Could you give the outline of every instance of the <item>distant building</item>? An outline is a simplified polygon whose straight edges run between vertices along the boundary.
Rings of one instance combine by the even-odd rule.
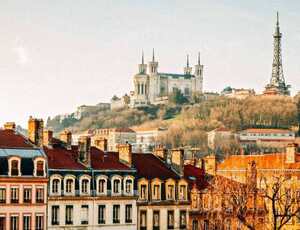
[[[91,112],[97,110],[105,110],[110,109],[110,103],[99,103],[96,105],[82,105],[76,108],[78,109],[74,112],[74,118],[78,120],[80,120],[83,116],[89,112]]]
[[[295,140],[295,134],[294,132],[287,129],[263,129],[253,128],[251,129],[247,129],[240,132],[239,131],[238,138],[241,145],[241,146],[245,147],[250,146],[256,144],[254,145],[269,147],[286,147],[289,143],[293,143]]]
[[[45,154],[41,148],[33,143],[35,140],[26,138],[22,135],[16,132],[14,123],[5,124],[5,129],[0,129],[0,229],[8,229],[12,230],[25,229],[37,229],[41,230],[46,229],[47,209],[47,159]],[[29,129],[30,136],[35,138],[35,134],[30,133]]]
[[[130,102],[130,96],[129,96],[126,94],[120,98],[116,96],[114,96],[111,100],[111,110],[115,110],[125,108],[129,106]]]
[[[131,99],[131,107],[140,107],[147,106],[151,104],[155,105],[158,104],[164,104],[168,102],[168,96],[177,90],[181,91],[183,95],[189,98],[195,93],[202,93],[203,81],[203,66],[200,62],[200,54],[198,57],[198,61],[195,67],[194,73],[192,73],[192,68],[189,64],[189,57],[187,57],[187,63],[183,74],[168,73],[164,73],[158,72],[158,62],[155,60],[154,51],[153,49],[152,61],[149,62],[148,67],[148,73],[147,70],[147,66],[144,62],[144,57],[142,54],[142,61],[139,65],[139,71],[134,77],[134,93]]]
[[[131,144],[135,149],[136,139],[136,135],[135,131],[129,128],[112,128],[108,129],[97,129],[93,131],[92,138],[92,144],[96,146],[97,146],[97,141],[102,139],[106,139],[107,141],[107,150],[110,151],[117,151],[119,143],[120,144],[127,144],[125,143]]]
[[[230,140],[233,138],[233,134],[232,133],[229,129],[222,127],[220,127],[208,132],[207,133],[208,147],[212,149],[214,149],[216,148],[218,143]]]
[[[164,128],[136,128],[132,130],[134,130],[136,134],[136,139],[135,150],[139,152],[147,153],[148,152],[152,152],[152,150],[160,144],[159,137],[168,130]]]
[[[240,89],[228,87],[224,89],[221,94],[222,95],[229,98],[242,99],[244,99],[250,96],[254,96],[255,94],[255,93],[254,89],[248,89],[238,88]]]

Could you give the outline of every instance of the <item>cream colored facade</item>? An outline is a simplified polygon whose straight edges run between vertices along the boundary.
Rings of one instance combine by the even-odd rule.
[[[200,64],[200,53],[198,57],[198,62],[195,66],[194,74],[192,74],[192,67],[189,66],[189,61],[187,58],[187,64],[185,68],[183,74],[167,73],[162,73],[158,72],[158,63],[155,59],[153,50],[152,61],[149,62],[147,72],[147,66],[144,62],[144,57],[142,57],[142,62],[139,66],[139,72],[134,77],[134,93],[131,98],[130,102],[132,107],[141,107],[146,106],[152,104],[165,104],[168,100],[168,96],[176,90],[180,90],[186,97],[190,98],[194,94],[201,94],[203,90],[203,65]]]

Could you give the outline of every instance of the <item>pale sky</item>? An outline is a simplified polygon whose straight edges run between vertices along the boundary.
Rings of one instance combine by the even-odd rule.
[[[37,0],[0,0],[0,126],[6,121],[13,121],[26,127],[27,118],[31,115],[45,119],[49,116],[73,112],[77,106],[84,104],[95,104],[99,102],[108,102],[114,94],[121,95],[133,89],[132,77],[137,71],[137,65],[140,61],[142,49],[145,53],[145,60],[150,61],[152,48],[155,48],[156,58],[159,62],[159,72],[182,72],[185,64],[186,54],[190,54],[190,64],[196,64],[197,51],[201,51],[201,60],[204,65],[204,91],[220,91],[227,86],[249,88],[253,88],[260,93],[271,77],[272,49],[273,35],[276,19],[276,11],[280,11],[280,24],[283,35],[283,68],[287,83],[292,85],[292,94],[300,90],[300,0],[269,1],[257,0],[240,1],[234,0],[143,0],[94,0]]]

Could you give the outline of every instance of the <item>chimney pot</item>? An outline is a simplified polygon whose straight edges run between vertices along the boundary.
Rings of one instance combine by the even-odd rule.
[[[15,122],[6,122],[4,125],[4,129],[7,130],[15,130],[16,129],[16,125]]]

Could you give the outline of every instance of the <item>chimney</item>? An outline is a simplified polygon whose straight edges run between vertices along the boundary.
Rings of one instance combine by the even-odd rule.
[[[294,143],[291,143],[287,145],[286,150],[286,163],[295,163],[296,161],[296,156],[298,148],[298,144]]]
[[[168,150],[164,147],[160,145],[156,148],[155,147],[153,154],[154,152],[154,155],[160,158],[164,161],[166,162],[167,160],[168,154]]]
[[[4,129],[7,130],[13,130],[13,132],[16,128],[16,124],[13,122],[6,122],[4,125]]]
[[[207,174],[214,175],[216,174],[216,155],[214,154],[210,155],[209,155],[205,157],[205,161],[204,165],[205,167],[205,171]]]
[[[37,119],[30,116],[28,123],[28,136],[30,141],[31,141],[36,145],[40,147],[42,146],[43,142],[43,120],[41,119]]]
[[[179,174],[180,175],[182,176],[183,175],[184,159],[184,150],[182,149],[172,149],[171,152],[171,163],[174,168]]]
[[[80,136],[78,142],[78,159],[80,162],[85,164],[88,165],[90,164],[90,154],[91,142],[91,138],[88,136]]]
[[[106,150],[107,152],[108,143],[106,138],[102,137],[99,137],[101,138],[95,139],[94,143],[96,147],[105,152]]]
[[[44,130],[43,133],[43,145],[48,147],[52,147],[52,145],[53,131],[51,130]]]
[[[132,148],[131,144],[127,143],[125,144],[120,144],[117,146],[119,154],[119,160],[123,163],[124,163],[129,167],[133,166],[132,165]]]
[[[63,143],[64,141],[65,146],[67,150],[71,150],[72,148],[72,135],[71,131],[70,131],[66,129],[64,130],[60,133],[60,139]]]

